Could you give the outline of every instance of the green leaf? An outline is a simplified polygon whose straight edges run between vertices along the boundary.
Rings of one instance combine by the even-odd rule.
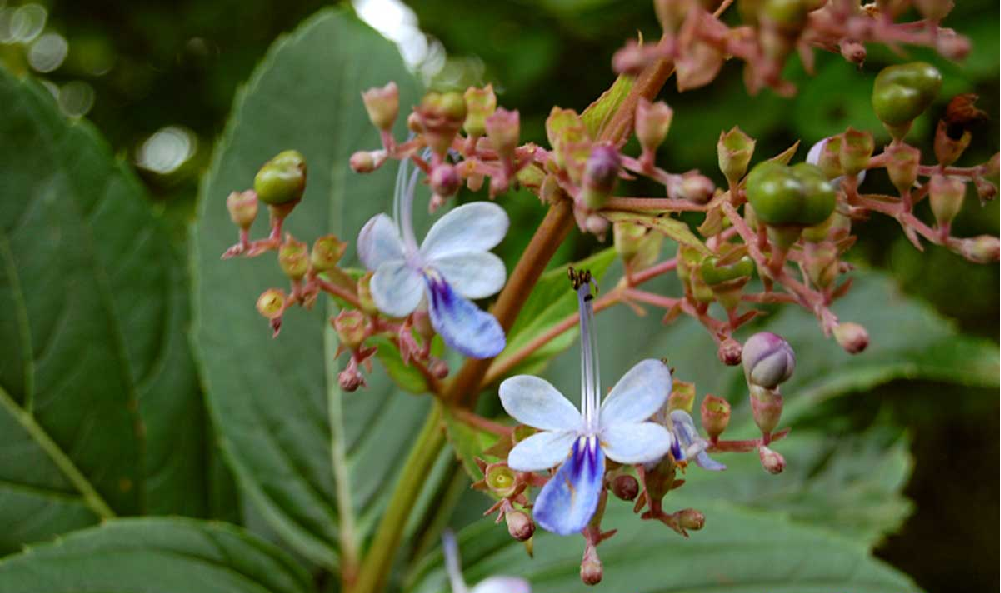
[[[0,204],[0,363],[0,522],[0,553],[118,514],[164,513],[202,515],[207,509],[206,427],[198,384],[185,336],[188,312],[184,270],[162,223],[156,219],[137,179],[118,161],[88,123],[65,120],[46,89],[0,70],[0,174],[6,192]]]
[[[609,212],[606,216],[610,222],[628,222],[641,225],[656,231],[676,242],[693,248],[705,255],[713,254],[705,245],[690,229],[687,224],[666,214],[657,215],[623,212]]]
[[[497,359],[501,363],[528,345],[534,339],[577,311],[576,293],[571,289],[565,267],[559,267],[542,275],[525,303],[514,325],[507,335],[507,346]],[[513,367],[507,375],[539,372],[552,357],[570,347],[580,332],[575,326],[536,350],[529,356]],[[615,248],[608,248],[584,260],[569,265],[577,269],[590,270],[594,278],[601,279],[616,257]]]
[[[180,591],[246,593],[305,593],[312,590],[309,576],[295,561],[280,550],[239,529],[223,524],[177,519],[125,519],[108,522],[99,527],[75,533],[54,543],[39,546],[0,561],[0,590],[24,593],[176,593]]]
[[[619,75],[614,82],[601,96],[585,109],[581,116],[591,138],[595,140],[599,137],[605,126],[621,104],[629,94],[635,82],[634,78],[626,75]]]
[[[472,427],[458,419],[450,409],[444,407],[443,416],[449,442],[467,474],[475,481],[483,478],[483,473],[475,462],[476,458],[483,457],[483,451],[489,448],[497,441],[497,437],[493,435]]]
[[[736,509],[719,500],[670,498],[670,508],[696,507],[707,515],[705,527],[685,540],[659,522],[642,522],[631,511],[630,504],[610,499],[602,528],[620,528],[620,532],[597,548],[605,569],[601,587],[611,591],[629,591],[634,593],[709,591],[724,593],[830,593],[835,590],[856,593],[900,593],[917,591],[909,579],[869,556],[865,547],[828,533],[791,522],[778,515]],[[534,558],[529,558],[521,544],[511,539],[504,528],[486,520],[462,531],[463,573],[468,583],[475,583],[493,574],[519,575],[531,581],[533,593],[546,593],[580,589],[580,563],[583,541],[579,538],[561,538],[539,531],[534,538]],[[405,589],[407,593],[433,593],[449,590],[438,552],[420,566]]]
[[[322,299],[311,312],[296,308],[286,314],[281,334],[275,340],[254,307],[257,294],[270,287],[287,285],[272,255],[254,259],[219,260],[221,253],[238,237],[224,206],[228,192],[249,187],[259,166],[279,151],[294,148],[305,154],[310,177],[303,200],[287,220],[287,231],[306,241],[331,232],[352,243],[365,221],[378,212],[389,210],[396,169],[388,165],[374,174],[360,175],[350,171],[348,161],[353,151],[378,147],[379,135],[366,116],[360,92],[396,80],[403,107],[416,103],[421,93],[393,45],[348,13],[325,9],[275,45],[236,100],[233,115],[203,183],[197,223],[193,238],[196,316],[194,337],[212,412],[226,454],[246,495],[281,536],[311,560],[331,568],[338,563],[339,549],[355,556],[381,511],[408,448],[422,424],[429,401],[400,393],[377,363],[365,389],[346,395],[338,389],[337,374],[347,361],[334,359],[337,338],[326,319],[335,313],[335,305]],[[257,220],[253,236],[266,234],[267,220]],[[396,137],[407,134],[401,117]]]

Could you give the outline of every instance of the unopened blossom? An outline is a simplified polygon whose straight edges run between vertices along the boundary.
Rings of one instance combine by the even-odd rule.
[[[606,456],[614,461],[628,464],[645,463],[662,458],[672,447],[674,439],[664,426],[647,420],[664,405],[671,391],[671,373],[663,362],[653,359],[644,360],[627,372],[602,402],[590,289],[590,282],[583,282],[577,290],[580,315],[582,363],[581,411],[548,382],[537,377],[522,375],[504,380],[499,389],[502,406],[517,421],[542,431],[519,442],[511,451],[507,460],[509,467],[519,471],[541,471],[560,465],[558,471],[543,487],[535,502],[533,514],[538,524],[547,530],[562,535],[577,533],[585,528],[595,512],[602,489]]]
[[[443,551],[446,568],[451,584],[452,593],[531,593],[531,586],[526,580],[518,577],[500,576],[491,576],[478,583],[470,589],[462,577],[459,551],[454,534],[450,531],[446,531],[443,536]]]
[[[486,202],[471,203],[454,209],[434,223],[421,245],[417,245],[412,226],[412,210],[417,171],[407,180],[406,167],[401,164],[394,201],[395,218],[380,214],[370,219],[362,229],[358,238],[359,257],[365,266],[374,273],[369,287],[377,309],[390,317],[407,317],[426,302],[432,326],[450,347],[469,357],[486,358],[497,355],[505,346],[504,332],[493,316],[480,310],[469,300],[493,295],[501,289],[506,279],[506,270],[500,258],[489,252],[506,234],[509,222],[505,211],[495,204]]]

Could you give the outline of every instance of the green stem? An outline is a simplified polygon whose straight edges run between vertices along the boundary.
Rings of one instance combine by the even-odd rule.
[[[396,484],[385,512],[381,519],[372,544],[364,560],[351,593],[376,593],[384,587],[401,540],[413,502],[422,489],[426,478],[445,443],[445,437],[441,427],[441,405],[436,399],[433,407],[403,467],[403,472]]]

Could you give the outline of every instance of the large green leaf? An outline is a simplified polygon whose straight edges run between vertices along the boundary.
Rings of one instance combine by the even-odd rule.
[[[118,514],[161,513],[202,515],[208,506],[205,423],[199,388],[184,333],[189,317],[183,268],[161,223],[154,216],[140,185],[87,123],[64,120],[50,94],[39,85],[0,72],[0,174],[5,192],[0,203],[0,374],[0,525],[0,553]]]
[[[399,393],[377,364],[368,387],[352,394],[341,394],[336,375],[346,360],[335,361],[336,338],[325,318],[333,313],[333,304],[321,300],[311,312],[295,308],[286,315],[281,335],[275,340],[253,306],[257,295],[266,288],[287,285],[272,254],[256,259],[220,261],[220,254],[237,238],[228,217],[224,200],[230,191],[249,187],[259,165],[281,150],[295,147],[307,157],[310,178],[303,201],[287,220],[287,230],[305,241],[332,232],[351,242],[365,221],[377,212],[388,211],[394,185],[393,166],[365,176],[351,173],[347,161],[353,151],[378,147],[378,134],[368,121],[359,93],[394,79],[400,87],[400,103],[404,110],[418,99],[418,89],[393,45],[346,12],[323,11],[274,46],[236,101],[233,115],[204,182],[193,240],[196,314],[195,341],[212,411],[226,453],[243,488],[278,533],[309,558],[328,567],[336,565],[342,544],[356,552],[377,516],[428,407],[428,400]],[[257,220],[254,235],[266,234],[266,220]]]
[[[305,593],[312,590],[309,577],[297,563],[278,549],[238,529],[224,524],[175,519],[123,519],[109,522],[99,527],[72,534],[54,543],[39,546],[0,561],[0,590],[22,593],[176,593],[182,591],[197,593]]]
[[[917,591],[915,586],[905,577],[868,556],[866,547],[826,532],[790,522],[779,515],[738,510],[721,501],[676,498],[677,506],[696,506],[708,516],[704,529],[685,540],[659,522],[641,522],[625,502],[610,500],[603,528],[620,527],[620,532],[598,548],[604,567],[603,590],[643,593],[714,591],[725,593],[830,593],[835,590],[856,593],[900,593]],[[579,575],[583,539],[561,538],[537,531],[533,558],[527,557],[523,545],[511,539],[505,528],[488,521],[483,521],[461,532],[464,576],[472,583],[494,574],[518,575],[530,579],[533,593],[561,592],[582,589]],[[407,593],[432,593],[448,590],[439,554],[433,555],[418,569],[406,589]]]

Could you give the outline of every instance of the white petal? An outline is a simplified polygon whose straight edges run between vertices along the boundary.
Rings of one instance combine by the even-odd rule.
[[[601,445],[607,457],[621,463],[644,463],[661,459],[671,448],[674,437],[662,426],[652,422],[620,423],[603,427],[600,435]]]
[[[415,310],[419,304],[424,293],[424,282],[421,275],[403,260],[390,260],[382,263],[376,270],[371,281],[371,292],[376,306],[383,314],[393,317],[405,317]]]
[[[582,427],[582,419],[577,409],[564,396],[545,380],[530,375],[519,375],[505,380],[500,386],[499,393],[502,405],[508,414],[520,423],[543,430],[564,431],[575,431]]]
[[[563,462],[568,457],[572,444],[578,433],[571,431],[545,431],[530,436],[517,443],[508,455],[507,462],[510,467],[518,471],[539,471],[551,468]]]
[[[434,259],[459,253],[467,253],[473,251],[488,251],[499,243],[506,233],[509,223],[507,215],[500,206],[489,202],[474,202],[453,209],[436,222],[429,231],[420,249],[426,259]]]
[[[430,261],[429,265],[442,274],[455,291],[466,298],[473,299],[481,298],[495,294],[502,288],[506,279],[506,270],[500,258],[490,252],[468,252],[448,256],[438,257]]]
[[[385,262],[404,258],[404,246],[398,228],[391,218],[384,214],[378,214],[367,222],[360,232],[357,241],[358,257],[368,270],[376,270]]]
[[[530,593],[531,588],[528,582],[524,579],[516,577],[497,576],[493,576],[485,579],[472,588],[471,593]]]
[[[664,363],[655,359],[647,359],[637,364],[625,374],[613,388],[603,403],[601,409],[600,422],[601,426],[623,423],[638,423],[646,420],[662,407],[671,392],[672,380],[670,371]]]
[[[829,138],[824,138],[812,146],[808,152],[806,161],[811,164],[817,165],[822,151]]]

